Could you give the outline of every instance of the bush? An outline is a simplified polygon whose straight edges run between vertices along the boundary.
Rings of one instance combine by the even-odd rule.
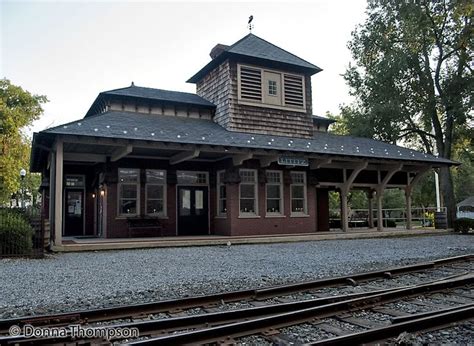
[[[32,253],[32,238],[34,233],[32,228],[24,216],[17,211],[4,209],[5,210],[0,210],[0,255],[26,255]]]
[[[469,232],[469,230],[474,228],[474,219],[464,218],[459,218],[461,219],[456,219],[454,222],[454,229],[456,232],[460,232],[465,234]]]

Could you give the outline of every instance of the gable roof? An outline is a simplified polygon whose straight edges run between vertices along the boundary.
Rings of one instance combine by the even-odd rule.
[[[452,161],[406,148],[367,138],[336,135],[322,132],[316,133],[311,139],[297,138],[229,131],[210,120],[126,112],[109,111],[102,114],[52,128],[42,131],[38,135],[52,134],[57,135],[73,135],[163,142],[221,146],[254,149],[271,149],[297,153],[312,154],[335,155],[343,157],[352,157],[430,163],[434,165],[451,165],[456,163]]]
[[[96,114],[96,106],[107,98],[114,97],[137,98],[137,99],[161,102],[167,102],[171,103],[210,108],[215,108],[214,104],[195,94],[191,93],[143,87],[135,86],[132,82],[132,86],[107,91],[101,92],[92,105],[86,115],[86,117]]]
[[[269,67],[278,66],[299,70],[307,73],[314,74],[322,70],[315,65],[255,35],[250,33],[226,49],[216,57],[192,77],[187,81],[191,83],[196,83],[210,71],[227,58],[232,57],[236,57],[249,59],[263,63],[270,64]]]

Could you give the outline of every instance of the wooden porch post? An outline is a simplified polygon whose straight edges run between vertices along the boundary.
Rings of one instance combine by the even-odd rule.
[[[407,218],[406,223],[406,229],[410,230],[411,228],[412,230],[412,204],[411,206],[412,200],[412,194],[413,188],[424,175],[425,174],[432,168],[431,166],[427,166],[422,169],[416,173],[415,177],[410,181],[410,178],[408,173],[406,174],[408,174],[407,178],[408,182],[407,186],[405,187],[406,209]]]
[[[368,225],[370,229],[374,228],[373,211],[373,192],[372,190],[367,193],[368,203]]]
[[[352,167],[347,167],[353,169],[349,177],[346,177],[347,172],[345,167],[343,174],[344,178],[344,182],[340,188],[341,210],[341,227],[344,232],[346,232],[349,230],[348,215],[348,210],[347,197],[354,182],[359,173],[363,170],[368,166],[368,162],[364,161]]]
[[[406,228],[407,230],[411,230],[412,228],[412,218],[411,199],[411,189],[412,188],[408,187],[405,189],[406,207]]]
[[[61,139],[58,139],[56,143],[55,153],[54,158],[55,156],[55,180],[54,182],[55,186],[54,190],[55,194],[54,203],[54,242],[56,246],[61,245],[62,243],[63,217],[63,151],[63,143]]]
[[[342,231],[346,232],[349,230],[348,215],[348,209],[347,192],[342,190],[340,191],[341,207],[341,225]]]
[[[382,207],[383,193],[388,183],[395,173],[401,170],[403,166],[402,164],[390,166],[385,177],[381,181],[381,170],[378,171],[378,177],[379,183],[376,189],[377,211],[377,230],[382,231],[383,229],[383,222]]]
[[[377,190],[376,194],[377,210],[377,229],[378,231],[382,231],[383,229],[383,215],[382,207],[383,193],[383,189],[379,189],[381,190]]]

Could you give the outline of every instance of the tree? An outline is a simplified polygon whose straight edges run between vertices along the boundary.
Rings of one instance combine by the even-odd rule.
[[[348,67],[344,76],[356,101],[348,106],[343,106],[341,110],[346,126],[353,134],[382,140],[393,143],[402,141],[406,145],[432,153],[436,151],[442,158],[453,159],[454,147],[462,137],[461,133],[467,127],[472,129],[474,97],[472,93],[474,82],[471,65],[473,56],[473,32],[472,19],[474,8],[472,2],[461,0],[441,1],[373,1],[368,3],[366,21],[356,28],[348,45],[356,65]],[[455,216],[455,203],[452,172],[449,167],[441,167],[440,172],[440,182],[445,204],[448,209],[448,222],[450,226]]]
[[[22,168],[28,169],[30,156],[30,140],[23,132],[25,128],[29,126],[43,114],[42,104],[48,101],[46,96],[34,95],[13,84],[6,78],[0,80],[0,165],[1,169],[0,192],[0,203],[4,203],[9,200],[12,194],[19,192],[20,188],[20,182],[19,173]],[[27,175],[23,187],[29,195],[35,195],[39,184],[39,178]]]

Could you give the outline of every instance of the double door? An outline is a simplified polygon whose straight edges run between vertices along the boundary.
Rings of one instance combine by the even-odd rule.
[[[208,187],[198,186],[178,186],[178,235],[204,235],[209,234],[209,220],[208,197]]]

